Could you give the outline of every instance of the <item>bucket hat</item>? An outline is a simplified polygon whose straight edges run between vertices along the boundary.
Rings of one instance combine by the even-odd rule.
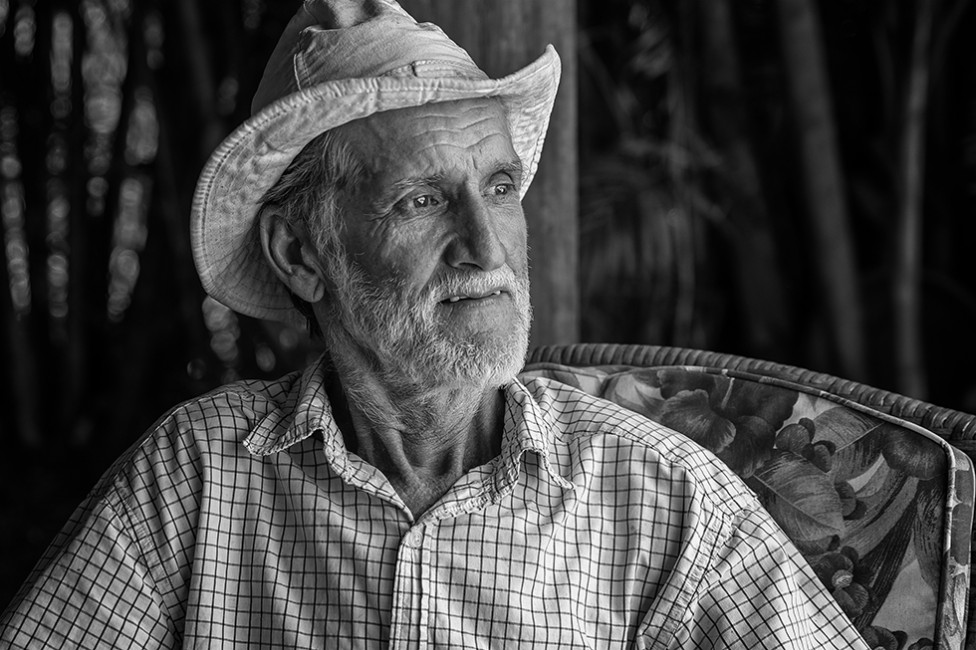
[[[500,79],[490,79],[462,49],[433,24],[418,23],[393,0],[306,0],[286,27],[268,63],[252,103],[252,115],[217,147],[203,168],[193,198],[191,214],[191,241],[194,261],[204,289],[212,297],[235,311],[258,318],[276,320],[302,326],[306,321],[294,307],[286,289],[264,259],[255,225],[260,201],[306,144],[323,132],[375,113],[439,102],[495,97],[505,105],[513,145],[524,167],[523,196],[536,171],[560,76],[559,58],[551,44],[533,63]]]

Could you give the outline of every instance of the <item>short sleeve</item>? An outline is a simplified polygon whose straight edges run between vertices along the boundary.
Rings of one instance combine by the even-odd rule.
[[[867,650],[867,645],[834,600],[824,589],[810,567],[787,537],[761,508],[745,515],[726,543],[717,549],[710,568],[705,574],[668,647],[685,649],[726,648],[817,650],[825,648]]]
[[[89,511],[83,507],[46,554],[0,620],[0,646],[14,648],[147,648],[174,647],[177,643],[172,623],[142,555],[134,535],[125,524],[125,519],[102,498]]]

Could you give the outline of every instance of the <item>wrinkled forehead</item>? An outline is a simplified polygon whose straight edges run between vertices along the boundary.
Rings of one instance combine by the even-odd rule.
[[[462,122],[474,121],[479,117],[489,117],[500,120],[506,135],[510,135],[508,121],[509,109],[500,97],[479,97],[451,101],[431,103],[377,112],[363,118],[356,119],[338,128],[339,130],[366,126],[396,128],[411,122],[427,123],[439,120],[448,120]]]
[[[448,156],[485,156],[517,159],[512,140],[504,104],[498,98],[478,98],[424,105],[382,112],[349,123],[338,128],[337,137],[350,148],[368,170],[374,173],[381,171],[382,167],[405,157],[421,159]]]

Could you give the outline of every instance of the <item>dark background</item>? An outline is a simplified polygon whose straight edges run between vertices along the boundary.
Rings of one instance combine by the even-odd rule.
[[[961,410],[976,411],[976,274],[972,271],[976,233],[976,13],[969,0],[578,0],[576,30],[579,183],[578,188],[579,273],[563,280],[579,290],[581,339],[689,346],[765,358],[852,378]],[[264,63],[297,3],[259,0],[0,0],[0,182],[4,255],[0,275],[0,558],[0,606],[7,602],[42,550],[107,465],[168,407],[222,383],[242,377],[271,377],[301,366],[312,352],[302,332],[232,314],[203,296],[191,262],[186,220],[196,176],[213,146],[249,114],[249,103]],[[499,11],[527,0],[492,0]]]

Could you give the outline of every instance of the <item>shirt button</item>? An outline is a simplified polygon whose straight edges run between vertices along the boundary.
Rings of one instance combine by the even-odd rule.
[[[412,530],[407,532],[403,539],[403,545],[408,548],[414,549],[420,547],[422,538],[422,533],[416,530]]]

